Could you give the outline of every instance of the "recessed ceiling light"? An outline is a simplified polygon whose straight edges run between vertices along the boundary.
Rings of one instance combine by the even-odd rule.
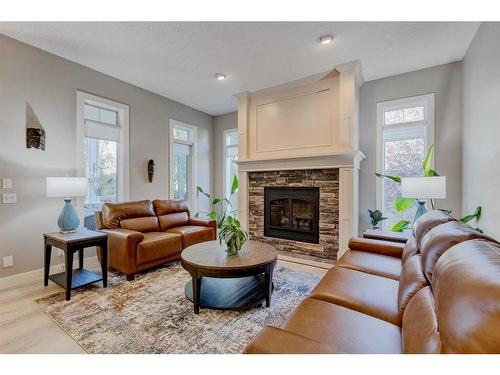
[[[330,34],[324,34],[318,37],[318,43],[323,44],[328,44],[332,42],[334,38],[334,36]]]
[[[221,73],[216,73],[215,76],[216,79],[219,80],[224,80],[226,77],[226,75]]]

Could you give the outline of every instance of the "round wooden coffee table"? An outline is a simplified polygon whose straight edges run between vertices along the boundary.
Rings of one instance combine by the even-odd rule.
[[[272,275],[277,259],[277,252],[274,247],[266,243],[248,240],[237,255],[228,255],[225,245],[220,245],[218,239],[193,245],[184,249],[181,255],[182,266],[192,275],[192,281],[187,284],[185,288],[186,297],[193,302],[195,314],[199,313],[199,308],[203,307],[219,309],[238,309],[247,308],[259,305],[265,300],[266,306],[270,307],[272,288]]]

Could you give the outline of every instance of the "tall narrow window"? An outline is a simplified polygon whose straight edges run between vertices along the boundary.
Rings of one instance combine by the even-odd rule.
[[[433,143],[434,125],[434,94],[420,96],[379,103],[377,107],[378,117],[378,137],[377,170],[384,174],[408,177],[422,175],[422,163],[427,149]],[[395,197],[400,196],[400,185],[388,179],[378,179],[377,184],[377,206],[389,219],[383,222],[385,229],[389,228],[400,219],[412,220],[416,210],[415,206],[401,213],[396,211],[393,204]]]
[[[176,200],[188,200],[192,209],[195,209],[196,202],[194,201],[195,183],[195,160],[196,132],[196,128],[190,125],[173,120],[170,121],[170,137],[171,157],[170,166],[171,170],[170,177],[170,198]]]
[[[77,97],[79,134],[79,144],[83,149],[83,172],[88,179],[88,191],[84,201],[85,218],[84,225],[89,229],[95,229],[94,212],[100,209],[104,203],[128,199],[128,106],[78,91]]]
[[[238,173],[236,161],[238,157],[238,133],[237,129],[225,130],[224,133],[224,196],[229,199],[232,205],[234,210],[237,210],[237,194],[234,194],[231,198],[231,193],[232,185],[234,177]]]

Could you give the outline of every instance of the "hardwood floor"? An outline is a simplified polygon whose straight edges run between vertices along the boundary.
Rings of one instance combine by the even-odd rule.
[[[31,277],[9,286],[0,288],[0,353],[52,353],[56,354],[77,353],[85,353],[82,348],[39,308],[35,300],[57,292],[63,292],[62,288],[51,282],[48,287],[43,287],[43,280]],[[328,270],[322,268],[279,260],[278,265],[283,265],[290,268],[322,275]],[[98,270],[98,264],[91,266],[86,263],[85,267]]]
[[[62,288],[51,282],[48,287],[43,287],[43,279],[37,281],[29,280],[24,283],[5,289],[0,290],[0,353],[85,353],[81,347],[68,335],[48,316],[39,308],[35,300],[59,291],[63,292]]]

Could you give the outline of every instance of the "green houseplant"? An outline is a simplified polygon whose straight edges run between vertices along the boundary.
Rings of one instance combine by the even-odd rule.
[[[232,183],[231,188],[230,194],[228,198],[221,198],[210,194],[206,192],[199,186],[197,186],[197,191],[205,196],[209,201],[210,207],[210,211],[201,211],[196,213],[195,217],[198,218],[200,214],[204,214],[210,217],[211,220],[216,220],[217,224],[217,228],[221,228],[222,224],[226,219],[230,215],[236,211],[232,209],[232,205],[230,201],[233,195],[237,192],[238,186],[238,180],[237,175],[234,175]]]
[[[228,254],[232,255],[236,255],[241,249],[244,243],[248,238],[248,233],[242,229],[239,221],[231,216],[227,216],[223,222],[221,226],[219,236],[219,241],[221,245],[224,240],[227,247]]]
[[[378,210],[373,210],[375,211],[369,210],[368,211],[368,215],[370,219],[372,225],[372,229],[379,229],[379,228],[378,224],[382,221],[387,219],[387,217],[383,217],[383,213]]]
[[[431,145],[427,151],[422,164],[422,175],[425,177],[429,177],[440,176],[437,172],[431,168],[434,149],[434,145]],[[404,198],[399,196],[394,199],[394,207],[397,212],[403,212],[412,206],[417,199],[409,198]],[[411,222],[407,220],[401,220],[392,225],[391,231],[402,232],[410,227]],[[465,216],[459,219],[462,222],[466,223],[474,219],[479,219],[481,212],[481,207],[477,207],[474,213]],[[397,176],[387,175],[375,172],[375,175],[380,178],[386,178],[398,184],[401,184],[401,177]],[[430,201],[432,209],[435,209],[434,201],[431,199]],[[448,210],[440,210],[449,214],[452,212]],[[476,229],[480,231],[477,227]]]

